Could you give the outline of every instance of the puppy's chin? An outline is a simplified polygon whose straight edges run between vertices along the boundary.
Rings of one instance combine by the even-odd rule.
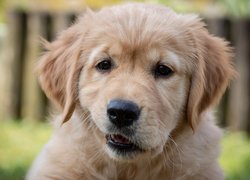
[[[163,152],[163,146],[155,148],[150,150],[146,150],[139,152],[128,152],[130,153],[119,152],[111,148],[107,145],[105,147],[106,152],[110,158],[115,159],[113,160],[124,162],[134,162],[136,161],[146,159],[144,160],[152,159],[156,157]]]
[[[106,148],[105,148],[107,153],[109,157],[115,160],[120,161],[124,161],[128,162],[126,161],[132,162],[139,159],[140,158],[141,158],[146,155],[146,152],[124,152],[115,150],[111,148],[107,145],[106,144]]]
[[[105,149],[110,158],[114,159],[118,161],[128,161],[130,162],[137,161],[140,159],[151,159],[155,157],[162,152],[163,152],[163,145],[160,145],[154,148],[144,149],[141,148],[137,145],[125,140],[123,141],[126,141],[126,144],[122,144],[119,142],[115,142],[114,138],[113,140],[111,136],[112,135],[108,135],[107,134],[106,139]]]

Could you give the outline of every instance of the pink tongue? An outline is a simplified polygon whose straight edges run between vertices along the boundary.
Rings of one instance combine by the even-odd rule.
[[[111,138],[115,141],[119,143],[126,144],[130,144],[130,141],[124,137],[120,135],[111,135]]]

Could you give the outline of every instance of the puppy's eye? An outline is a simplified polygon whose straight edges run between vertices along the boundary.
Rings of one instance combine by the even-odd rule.
[[[155,77],[166,77],[170,76],[173,72],[173,70],[167,66],[160,64],[159,64],[155,67],[155,71],[154,74],[155,72]]]
[[[100,62],[96,65],[96,69],[102,72],[106,72],[111,70],[112,68],[112,63],[110,59],[106,59]]]

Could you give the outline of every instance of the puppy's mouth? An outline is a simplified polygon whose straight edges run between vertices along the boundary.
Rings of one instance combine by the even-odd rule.
[[[114,151],[118,153],[120,155],[129,155],[129,153],[141,152],[143,151],[139,146],[132,142],[127,138],[121,135],[117,134],[110,134],[106,135],[106,142],[109,147]]]

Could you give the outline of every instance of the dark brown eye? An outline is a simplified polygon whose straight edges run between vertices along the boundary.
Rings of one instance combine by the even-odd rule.
[[[158,64],[155,69],[155,73],[154,71],[155,75],[155,77],[167,77],[173,73],[173,70],[167,66],[159,64]]]
[[[106,59],[100,62],[96,65],[96,69],[102,72],[106,72],[111,70],[112,66],[112,63],[110,59]]]

